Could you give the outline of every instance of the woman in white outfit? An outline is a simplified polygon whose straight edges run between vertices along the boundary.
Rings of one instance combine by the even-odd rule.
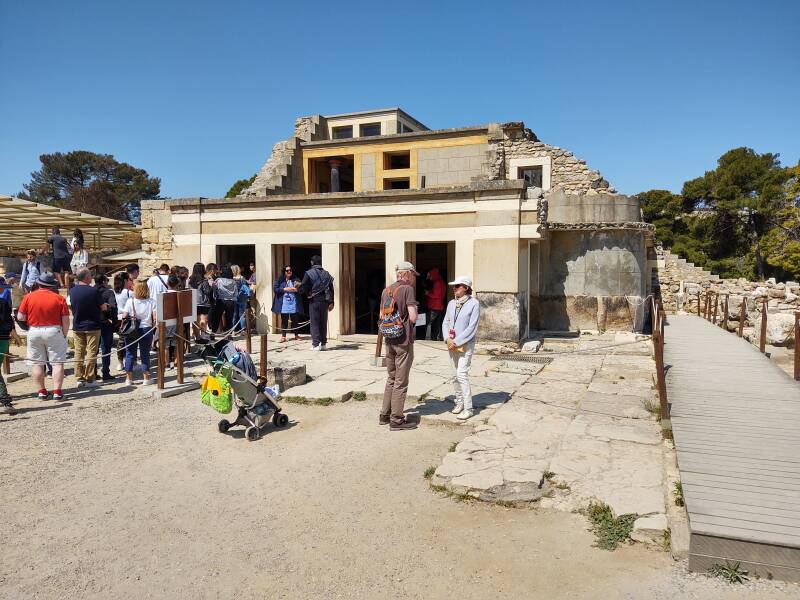
[[[474,416],[471,391],[469,380],[469,371],[476,341],[476,336],[480,315],[480,306],[478,300],[473,297],[471,277],[460,276],[448,284],[453,286],[455,299],[450,301],[445,312],[442,328],[443,339],[447,341],[455,391],[455,405],[452,411],[461,420],[466,420]]]

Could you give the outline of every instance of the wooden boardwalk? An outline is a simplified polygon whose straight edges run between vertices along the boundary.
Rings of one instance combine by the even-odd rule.
[[[665,330],[664,362],[668,369],[666,379],[673,433],[690,527],[690,570],[705,571],[717,562],[738,561],[753,575],[800,582],[800,386],[749,343],[694,315],[669,316]]]

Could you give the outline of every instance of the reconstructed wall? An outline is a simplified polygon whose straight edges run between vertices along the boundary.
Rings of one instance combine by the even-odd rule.
[[[173,237],[171,211],[166,207],[164,200],[148,200],[141,203],[142,245],[142,250],[147,254],[148,258],[144,260],[140,267],[142,273],[149,273],[155,268],[164,263],[172,264],[173,252]]]
[[[417,171],[418,178],[416,187],[422,187],[422,176],[426,178],[425,187],[437,187],[442,186],[465,185],[477,180],[488,180],[488,174],[489,152],[486,144],[472,144],[468,145],[437,148],[422,148],[417,151],[418,160]]]
[[[549,231],[549,242],[540,267],[540,286],[538,295],[531,298],[531,328],[551,330],[607,329],[628,330],[641,328],[642,302],[646,292],[644,275],[646,263],[644,232],[639,230],[619,230]]]

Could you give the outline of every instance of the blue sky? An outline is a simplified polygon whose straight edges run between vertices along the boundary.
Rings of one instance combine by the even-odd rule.
[[[222,196],[234,180],[251,176],[262,165],[274,143],[291,135],[295,116],[400,106],[433,129],[522,119],[544,141],[571,150],[627,194],[658,187],[679,191],[683,182],[711,168],[724,150],[743,145],[780,154],[784,164],[795,164],[800,157],[800,1],[760,0],[541,2],[432,1],[422,2],[211,2],[199,1],[69,2],[0,0],[0,193],[16,194],[39,165],[39,154],[80,149],[112,154],[161,178],[163,196]]]

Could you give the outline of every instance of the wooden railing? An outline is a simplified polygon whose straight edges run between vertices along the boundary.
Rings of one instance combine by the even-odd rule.
[[[701,305],[701,292],[697,292],[698,304],[697,314],[715,325],[718,324],[717,308],[721,293],[708,290],[705,294],[705,301]],[[795,317],[794,330],[794,361],[793,376],[796,381],[800,381],[800,311],[794,313]],[[763,297],[762,301],[759,338],[759,350],[762,354],[766,353],[766,346],[769,297]],[[729,293],[725,293],[722,305],[722,318],[718,325],[726,331],[729,320]],[[742,337],[744,325],[746,318],[746,299],[743,295],[738,318],[738,324],[736,332],[738,337]]]

